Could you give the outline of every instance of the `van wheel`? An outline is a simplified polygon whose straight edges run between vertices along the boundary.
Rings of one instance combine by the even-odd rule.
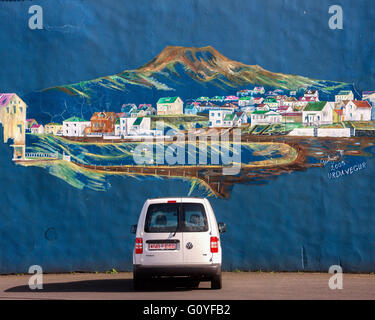
[[[192,288],[198,288],[200,284],[200,281],[198,280],[190,280],[189,287]]]
[[[211,281],[211,289],[221,289],[222,287],[222,275],[220,272],[220,274],[213,277]]]
[[[140,279],[139,278],[134,276],[133,281],[133,286],[134,290],[137,290],[135,291],[142,289],[144,286],[144,281]]]

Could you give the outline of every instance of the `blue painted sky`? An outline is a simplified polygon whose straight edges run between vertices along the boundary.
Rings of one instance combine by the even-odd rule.
[[[0,91],[13,91],[23,94],[50,86],[86,80],[138,67],[154,57],[167,45],[198,46],[211,45],[229,58],[249,64],[258,64],[271,71],[304,75],[318,79],[335,80],[353,83],[361,90],[375,89],[375,62],[373,58],[375,51],[375,9],[370,0],[337,0],[333,2],[326,0],[305,1],[295,0],[156,0],[119,1],[111,0],[41,0],[18,2],[0,2]],[[28,27],[28,8],[33,4],[40,4],[44,10],[44,30],[31,31]],[[328,10],[331,4],[340,4],[344,11],[344,30],[330,30],[328,26],[329,15]]]

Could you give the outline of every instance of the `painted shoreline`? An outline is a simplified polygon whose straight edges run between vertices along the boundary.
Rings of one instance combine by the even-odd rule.
[[[257,177],[257,170],[267,169],[268,170],[276,170],[277,172],[293,171],[297,167],[303,167],[306,161],[304,151],[297,144],[293,145],[271,142],[263,142],[262,145],[268,145],[280,152],[283,156],[280,158],[257,161],[247,164],[240,163],[238,169],[240,175],[239,180],[235,180],[233,176],[223,176],[223,169],[229,167],[221,165],[176,165],[172,166],[164,165],[133,165],[111,166],[104,166],[84,164],[73,161],[69,162],[62,160],[23,160],[17,161],[17,164],[24,166],[38,166],[47,169],[53,166],[58,166],[66,168],[74,172],[84,173],[88,176],[97,175],[102,179],[106,176],[113,176],[117,175],[130,177],[145,176],[160,178],[189,180],[192,184],[192,188],[197,185],[208,191],[208,195],[223,198],[229,197],[227,189],[230,184],[231,179],[239,183],[247,180],[244,178],[250,171]],[[259,152],[267,152],[267,150],[263,150]],[[69,173],[62,173],[67,175],[67,180]],[[65,177],[56,175],[63,179]]]
[[[222,170],[230,166],[216,165],[159,165],[155,164],[145,165],[128,164],[108,165],[91,165],[89,161],[85,165],[75,159],[71,162],[60,160],[42,159],[32,159],[16,161],[19,165],[40,167],[78,189],[88,188],[97,191],[107,191],[111,184],[105,177],[118,176],[131,177],[137,179],[143,177],[153,177],[161,179],[180,179],[190,182],[192,186],[190,191],[191,193],[195,186],[201,187],[210,195],[222,198],[229,198],[232,186],[236,184],[251,183],[261,183],[276,178],[282,174],[288,174],[295,171],[304,171],[313,167],[324,167],[323,162],[328,160],[337,161],[344,156],[369,156],[366,148],[375,145],[375,139],[368,137],[335,138],[323,137],[312,138],[306,137],[274,136],[258,136],[243,134],[241,138],[241,144],[249,146],[260,145],[268,147],[262,149],[252,147],[254,155],[263,156],[262,160],[245,163],[241,163],[239,173],[224,175]],[[74,142],[56,137],[57,142],[66,142],[73,145],[89,145],[84,142]],[[276,151],[281,158],[265,159]],[[177,141],[165,141],[166,146]],[[65,153],[69,153],[69,146],[65,145]],[[136,142],[130,142],[135,146]],[[85,177],[80,178],[81,174]]]

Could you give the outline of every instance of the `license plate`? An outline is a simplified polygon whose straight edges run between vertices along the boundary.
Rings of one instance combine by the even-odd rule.
[[[176,248],[176,244],[174,243],[152,243],[150,244],[149,245],[149,250],[175,250]]]

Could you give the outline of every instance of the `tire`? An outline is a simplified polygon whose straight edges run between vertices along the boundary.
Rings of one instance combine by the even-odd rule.
[[[211,281],[211,289],[213,289],[217,290],[222,289],[222,275],[220,271],[220,274],[214,276]]]
[[[189,285],[190,288],[198,288],[200,284],[200,281],[198,280],[190,280]]]
[[[145,279],[142,279],[138,276],[137,276],[136,272],[133,272],[133,289],[136,290],[136,291],[141,289],[144,288],[145,283],[144,280]]]
[[[142,290],[140,289],[144,288],[144,284],[143,280],[137,278],[133,278],[133,287],[135,291]]]

